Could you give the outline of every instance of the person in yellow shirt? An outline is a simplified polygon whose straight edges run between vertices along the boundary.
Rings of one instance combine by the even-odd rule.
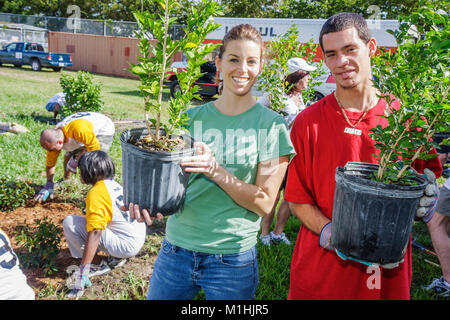
[[[46,158],[46,173],[47,181],[45,185],[37,194],[34,199],[39,202],[53,198],[54,190],[53,178],[55,173],[55,168],[59,155],[63,149],[67,151],[64,155],[64,179],[69,179],[71,172],[75,173],[77,169],[78,160],[84,152],[88,151],[99,150],[108,151],[112,143],[115,131],[114,123],[109,118],[102,114],[94,112],[77,112],[65,118],[54,127],[43,130],[40,136],[40,144],[47,151]]]
[[[135,256],[143,246],[146,235],[146,225],[139,223],[130,217],[128,212],[119,209],[123,204],[123,190],[120,184],[113,180],[115,172],[114,163],[106,153],[100,150],[84,153],[79,161],[81,183],[93,185],[86,197],[86,216],[74,215],[67,216],[63,222],[64,233],[72,257],[81,258],[81,262],[74,286],[69,294],[69,298],[82,296],[84,288],[91,285],[89,276],[102,275],[125,263],[127,258]],[[92,262],[96,255],[97,251],[103,251],[109,255],[107,260],[102,260],[100,265],[93,265]]]

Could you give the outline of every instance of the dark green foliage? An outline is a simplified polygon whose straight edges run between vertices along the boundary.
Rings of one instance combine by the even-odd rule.
[[[27,251],[26,253],[18,253],[21,264],[27,268],[32,267],[37,267],[42,268],[44,274],[49,275],[58,271],[55,259],[59,252],[61,238],[62,228],[50,222],[46,216],[43,220],[37,219],[34,222],[36,226],[31,228],[24,220],[24,224],[16,226],[15,230],[16,234],[16,239],[21,247]]]
[[[24,205],[28,199],[32,198],[35,194],[35,190],[31,186],[29,182],[19,181],[8,181],[8,179],[4,177],[0,177],[0,211],[9,211]]]
[[[447,12],[426,7],[421,7],[418,11],[408,16],[401,16],[399,30],[389,31],[397,40],[398,46],[397,50],[382,50],[382,54],[374,57],[374,85],[389,105],[385,115],[389,125],[384,128],[378,126],[371,130],[371,136],[375,141],[375,147],[381,151],[375,157],[380,165],[376,180],[389,183],[393,171],[397,180],[402,178],[416,159],[429,159],[435,156],[428,153],[436,146],[431,139],[435,131],[448,131],[450,120],[448,97],[450,79],[448,71],[450,67],[450,59],[448,54],[450,30],[450,26]],[[392,107],[392,95],[401,103],[399,108]],[[400,168],[396,163],[400,160],[404,163]]]

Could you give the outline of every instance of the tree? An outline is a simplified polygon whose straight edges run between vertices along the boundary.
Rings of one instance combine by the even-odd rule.
[[[320,18],[325,19],[334,14],[345,11],[358,13],[367,18],[395,19],[402,14],[409,14],[417,10],[419,6],[419,1],[415,0],[374,0],[369,2],[361,0],[320,0],[316,1],[306,0],[285,0],[281,1],[273,0],[219,0],[226,7],[225,16],[232,17],[261,17],[284,18],[302,18],[315,19]],[[436,0],[426,0],[424,4],[432,4],[441,6],[443,10],[448,10],[448,6]]]

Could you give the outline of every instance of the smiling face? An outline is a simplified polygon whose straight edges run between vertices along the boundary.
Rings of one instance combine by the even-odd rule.
[[[333,32],[325,34],[322,39],[325,59],[325,63],[333,74],[336,80],[336,85],[344,89],[348,89],[371,84],[371,70],[370,59],[376,50],[376,40],[372,37],[367,44],[359,37],[356,29],[353,27],[337,32]]]
[[[232,93],[239,96],[244,96],[250,93],[253,85],[262,69],[261,46],[257,42],[250,40],[232,40],[227,43],[225,51],[223,52],[222,57],[216,56],[216,65],[218,70],[222,72],[223,84],[223,93]]]

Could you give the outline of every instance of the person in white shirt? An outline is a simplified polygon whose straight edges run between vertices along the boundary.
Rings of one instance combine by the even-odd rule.
[[[35,293],[31,287],[27,284],[27,280],[19,265],[19,260],[12,248],[8,237],[0,228],[0,300],[35,300]]]
[[[66,94],[64,92],[60,92],[56,94],[47,102],[46,107],[45,107],[47,111],[52,112],[53,112],[54,115],[53,120],[55,124],[56,122],[57,116],[62,107],[65,103],[65,98]]]
[[[317,68],[309,64],[303,58],[292,58],[287,61],[288,69],[288,73],[284,80],[289,84],[285,87],[289,90],[283,94],[283,101],[285,106],[281,112],[284,116],[290,128],[297,114],[306,108],[305,104],[302,97],[302,91],[306,90],[311,77],[309,73]],[[264,93],[262,97],[258,99],[258,103],[270,108],[270,99],[268,93]]]
[[[302,97],[302,92],[306,89],[311,78],[310,72],[316,70],[316,67],[309,65],[303,58],[292,58],[287,61],[288,69],[288,73],[284,80],[289,84],[285,87],[289,90],[283,94],[284,98],[283,101],[285,106],[281,111],[289,127],[291,127],[297,115],[306,108],[305,104]],[[275,215],[276,205],[286,184],[287,171],[286,175],[281,186],[279,194],[275,205],[270,214],[263,219],[261,230],[260,239],[263,244],[270,246],[271,243],[277,243],[282,242],[289,245],[292,244],[283,231],[291,213],[287,202],[283,200],[278,208],[276,223],[273,231],[269,232],[273,220]],[[266,92],[258,101],[260,103],[270,108],[270,101],[269,96]]]

